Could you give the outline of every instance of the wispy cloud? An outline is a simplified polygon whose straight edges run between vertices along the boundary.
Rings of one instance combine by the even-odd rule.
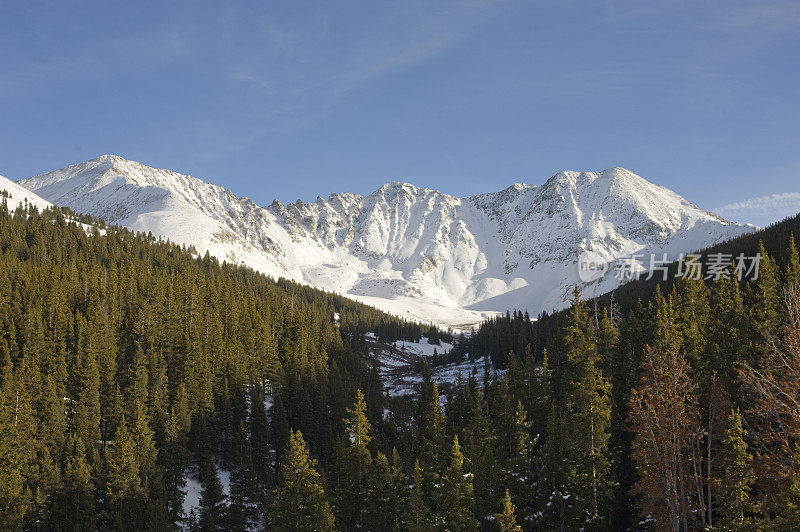
[[[229,81],[245,93],[251,102],[254,125],[248,132],[233,132],[225,141],[203,155],[212,159],[233,154],[247,147],[269,132],[304,128],[326,116],[341,99],[365,85],[436,58],[469,37],[478,26],[496,15],[503,0],[474,0],[446,4],[412,3],[400,4],[403,8],[390,11],[378,9],[356,22],[343,20],[335,13],[321,11],[301,24],[282,26],[272,23],[263,25],[249,37],[244,53],[225,62],[222,71]]]
[[[4,73],[0,80],[0,96],[14,96],[36,88],[47,88],[72,79],[81,79],[88,82],[98,78],[148,71],[186,58],[190,52],[190,36],[188,27],[174,26],[169,28],[158,28],[131,35],[105,37],[101,36],[87,44],[65,47],[64,54],[55,54],[49,58],[23,59],[0,61]]]
[[[778,31],[789,30],[800,26],[800,11],[796,0],[774,0],[770,2],[754,2],[732,7],[725,5],[721,11],[718,21],[721,26],[738,29],[751,29],[761,31]]]
[[[800,212],[800,192],[788,192],[750,198],[713,209],[714,212],[725,218],[744,223],[750,223],[764,227]]]
[[[346,40],[330,31],[329,27],[346,25],[348,21],[331,20],[335,15],[317,17],[300,27],[283,28],[270,25],[248,46],[253,52],[242,57],[227,70],[230,80],[283,90],[284,96],[303,98],[307,97],[322,98],[317,103],[330,103],[365,83],[436,57],[467,37],[475,27],[493,15],[492,7],[503,2],[472,1],[450,4],[448,8],[419,7],[407,9],[401,14],[394,10],[389,18],[378,13],[351,27]],[[269,53],[276,48],[279,54]]]

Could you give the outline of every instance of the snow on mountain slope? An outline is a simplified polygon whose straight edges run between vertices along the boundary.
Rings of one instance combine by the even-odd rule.
[[[52,202],[137,230],[148,231],[231,262],[244,263],[271,276],[282,276],[347,295],[399,315],[450,325],[477,323],[482,317],[511,308],[527,309],[532,314],[564,306],[572,285],[579,282],[577,262],[578,253],[589,249],[608,261],[636,253],[668,253],[670,257],[751,231],[702,210],[667,189],[651,183],[621,167],[598,172],[560,172],[540,187],[517,183],[499,192],[461,198],[403,183],[389,183],[367,196],[343,193],[309,203],[297,202],[286,205],[276,201],[264,208],[247,198],[238,198],[231,191],[186,175],[151,168],[116,156],[108,155],[19,182]],[[602,293],[620,284],[611,272],[588,286],[589,295]]]
[[[40,211],[49,208],[52,204],[29,190],[10,180],[0,175],[0,201],[5,200],[8,210],[12,211],[16,210],[18,206],[26,204],[36,206]]]

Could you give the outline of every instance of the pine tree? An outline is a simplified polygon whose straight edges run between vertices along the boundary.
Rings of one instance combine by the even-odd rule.
[[[571,496],[567,491],[569,485],[574,483],[574,464],[572,460],[573,452],[570,447],[575,443],[570,439],[568,415],[553,402],[547,420],[546,439],[538,458],[540,473],[540,480],[537,484],[541,522],[537,527],[547,529],[558,529],[563,530],[567,528],[568,514],[568,502]]]
[[[759,247],[760,262],[759,266],[758,277],[754,284],[753,299],[751,306],[751,314],[750,323],[754,329],[756,347],[761,348],[767,344],[769,339],[776,338],[779,330],[780,304],[779,283],[777,266],[764,247],[762,242]]]
[[[359,388],[356,394],[355,404],[347,410],[348,416],[344,421],[346,432],[349,442],[341,458],[341,476],[338,480],[340,487],[337,499],[337,512],[341,525],[347,529],[362,527],[363,519],[364,503],[367,495],[369,471],[372,461],[368,446],[371,440],[372,427],[366,415],[367,406],[363,394]]]
[[[11,367],[11,363],[7,359],[3,372],[3,380],[0,389],[0,461],[0,521],[10,529],[21,529],[26,515],[33,505],[33,500],[30,486],[36,458],[32,444],[35,440],[35,420],[26,382],[21,369],[15,370]]]
[[[642,361],[642,376],[639,385],[632,392],[630,400],[630,423],[635,435],[632,445],[632,456],[636,463],[639,479],[634,489],[641,497],[641,508],[643,517],[656,520],[656,526],[676,530],[685,530],[695,525],[690,520],[693,507],[689,476],[691,470],[698,466],[692,463],[691,441],[702,433],[697,412],[696,387],[690,378],[690,366],[675,348],[662,352],[648,348]]]
[[[510,494],[507,489],[503,501],[503,511],[495,516],[501,532],[522,532],[522,527],[516,524],[515,508],[511,500]]]
[[[252,462],[251,460],[252,450],[243,424],[241,424],[234,438],[230,461],[231,466],[230,479],[230,503],[228,507],[228,519],[226,525],[227,530],[249,530],[256,521],[256,506],[259,500]]]
[[[107,475],[105,489],[106,510],[105,515],[106,526],[110,528],[119,529],[138,522],[140,517],[138,505],[140,498],[141,483],[139,473],[139,465],[136,459],[135,441],[130,432],[123,416],[112,441],[109,445],[105,455]]]
[[[531,435],[536,438],[545,435],[547,419],[549,413],[551,397],[551,386],[552,372],[549,365],[547,351],[545,348],[541,363],[537,368],[534,364],[532,356],[526,359],[526,365],[529,369],[531,386],[529,386],[527,407],[526,409],[532,422],[531,427]]]
[[[185,387],[182,383],[178,389],[175,401],[170,411],[164,446],[158,453],[158,461],[163,473],[164,496],[165,508],[171,522],[177,522],[183,518],[183,502],[185,494],[183,490],[186,485],[185,471],[189,457],[187,446],[189,426],[190,425],[186,391]]]
[[[257,502],[262,511],[267,499],[267,493],[271,489],[273,481],[273,462],[274,456],[270,442],[270,428],[264,404],[264,396],[260,393],[255,393],[252,398],[252,405],[249,418],[250,438],[254,478],[256,483]]]
[[[701,372],[698,376],[698,380],[707,384],[712,371],[716,371],[728,382],[732,381],[736,372],[735,365],[744,358],[747,338],[744,332],[746,328],[746,312],[738,281],[732,278],[727,280],[722,278],[711,286],[711,313],[713,317],[709,322],[707,348],[708,353],[704,360],[699,363],[698,368]]]
[[[742,426],[742,417],[738,409],[730,411],[729,424],[723,446],[724,473],[717,483],[717,498],[722,519],[716,524],[724,530],[751,530],[755,527],[751,516],[755,508],[751,497],[751,491],[756,479],[752,467],[752,456],[748,453]]]
[[[739,376],[745,390],[748,394],[749,403],[746,411],[750,424],[754,429],[751,436],[761,452],[757,464],[766,477],[762,479],[761,487],[771,496],[800,475],[800,465],[797,460],[798,447],[796,442],[800,436],[800,410],[795,406],[800,396],[800,293],[788,301],[788,325],[784,329],[783,337],[780,342],[771,342],[755,364],[743,363],[739,368]]]
[[[500,489],[500,473],[497,467],[496,449],[498,440],[493,432],[489,422],[486,402],[480,390],[476,390],[468,416],[468,422],[463,434],[464,446],[464,454],[470,470],[474,476],[473,480],[475,505],[480,513],[477,517],[484,519],[493,516],[498,497],[496,492]]]
[[[445,462],[445,454],[444,449],[445,445],[444,422],[438,388],[435,382],[429,382],[430,388],[426,393],[420,394],[418,401],[418,411],[421,412],[416,419],[417,423],[417,441],[418,455],[421,459],[424,473],[424,488],[426,495],[431,501],[431,510],[436,512],[442,484],[441,479]],[[423,379],[423,387],[427,383]]]
[[[399,457],[395,452],[397,463],[392,465],[383,453],[378,452],[370,472],[369,488],[365,498],[363,527],[369,530],[400,530],[400,516],[402,505],[401,499],[402,495],[401,490],[402,472],[399,468]]]
[[[446,470],[443,477],[442,511],[439,518],[441,523],[446,529],[463,531],[478,529],[473,515],[474,509],[474,500],[472,480],[473,474],[464,472],[464,458],[457,437],[455,437],[453,442],[450,465]]]
[[[279,482],[273,493],[267,524],[270,529],[293,531],[317,530],[322,531],[334,530],[334,517],[325,495],[320,475],[316,470],[317,465],[316,460],[310,459],[308,449],[301,433],[290,431],[289,443],[281,469]]]
[[[746,518],[746,523],[756,523],[749,528],[742,527],[738,530],[772,530],[784,532],[792,532],[797,529],[797,524],[800,520],[800,479],[796,474],[786,479],[781,479],[788,481],[787,485],[774,495],[763,502],[765,513],[757,518]]]
[[[423,375],[423,388],[418,400],[417,430],[420,442],[420,453],[423,459],[424,468],[430,472],[435,472],[440,465],[444,446],[444,423],[437,382],[431,381],[429,371],[426,379]]]
[[[611,413],[610,385],[595,364],[587,362],[580,380],[574,393],[575,409],[571,418],[574,438],[578,442],[575,448],[582,451],[575,461],[577,467],[578,483],[569,490],[578,496],[578,500],[586,501],[585,506],[591,522],[601,519],[601,509],[605,507],[603,503],[610,494],[613,483],[610,476],[610,465],[608,444]]]
[[[100,382],[99,373],[94,351],[87,347],[81,356],[80,379],[77,409],[74,422],[76,433],[87,446],[88,453],[96,443],[101,440],[100,424],[101,420],[100,393]],[[83,319],[79,315],[78,320],[78,331],[85,325]]]
[[[161,479],[157,478],[156,463],[158,453],[153,440],[153,432],[148,423],[147,409],[146,405],[137,398],[133,406],[133,417],[132,432],[134,436],[134,441],[136,461],[139,466],[139,471],[142,482],[142,489],[145,494],[149,493],[153,483],[161,484]]]
[[[534,487],[537,481],[534,460],[534,453],[535,439],[531,439],[530,432],[531,423],[527,419],[527,415],[520,400],[516,410],[513,427],[510,431],[515,442],[514,452],[509,459],[506,468],[506,476],[508,480],[509,491],[514,494],[514,498],[517,502],[523,522],[528,522],[535,510],[535,491]]]
[[[786,263],[784,275],[784,282],[786,290],[790,292],[796,292],[800,291],[800,255],[796,246],[796,245],[793,233],[790,237],[789,245],[787,250],[788,256]]]
[[[39,413],[40,422],[38,428],[39,439],[47,446],[47,451],[52,458],[58,462],[63,461],[63,453],[66,446],[67,422],[64,387],[60,385],[52,375],[44,374],[42,389],[36,406]],[[59,390],[64,393],[59,394]]]
[[[222,486],[213,457],[207,455],[200,458],[199,471],[199,479],[202,489],[199,503],[198,520],[200,530],[205,531],[223,530],[226,523],[225,517],[227,513],[227,499]]]
[[[695,369],[701,367],[703,355],[706,351],[708,339],[708,329],[711,318],[708,290],[705,283],[701,280],[690,279],[685,277],[677,281],[676,302],[676,326],[681,338],[681,344],[687,358]]]
[[[94,530],[96,526],[94,485],[91,476],[91,470],[85,456],[85,445],[74,435],[69,438],[67,445],[67,452],[63,486],[59,493],[53,512],[51,526],[71,530]]]
[[[425,502],[426,500],[424,489],[423,471],[419,460],[416,460],[409,495],[409,500],[403,515],[403,520],[406,529],[410,532],[426,532],[432,528],[430,511]]]
[[[394,530],[401,530],[402,514],[402,510],[408,498],[408,488],[403,469],[403,463],[400,455],[396,448],[393,448],[390,464],[390,472],[389,477],[391,497],[390,504],[390,514],[392,517],[392,524]]]
[[[582,378],[584,371],[588,364],[595,364],[597,360],[597,355],[594,329],[590,320],[585,303],[581,298],[581,293],[576,284],[574,288],[568,316],[568,321],[564,329],[563,339],[565,363],[559,377],[558,395],[569,402],[569,389]]]
[[[576,286],[563,337],[566,359],[560,382],[560,402],[554,404],[547,432],[548,440],[543,450],[544,475],[550,492],[544,495],[549,501],[558,527],[582,527],[593,523],[596,527],[602,519],[601,510],[607,508],[604,502],[610,494],[613,483],[611,478],[608,443],[611,412],[611,387],[599,369],[595,335],[585,304],[580,298],[580,292]]]
[[[44,523],[48,520],[53,509],[56,498],[63,489],[62,472],[51,456],[45,441],[39,440],[36,444],[39,449],[35,468],[37,475],[36,482],[32,482],[34,506],[28,521]]]

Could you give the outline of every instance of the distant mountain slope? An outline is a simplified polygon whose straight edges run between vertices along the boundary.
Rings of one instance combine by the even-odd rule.
[[[461,324],[479,321],[484,315],[512,308],[528,309],[531,313],[563,307],[571,285],[580,283],[576,261],[581,250],[591,250],[608,262],[635,253],[677,253],[699,248],[751,231],[698,208],[672,192],[619,167],[599,172],[559,172],[542,186],[515,184],[499,192],[461,198],[403,183],[388,183],[368,196],[340,193],[308,203],[298,202],[286,205],[276,201],[265,208],[224,188],[182,174],[153,168],[115,156],[108,155],[24,180],[19,183],[54,203],[141,231],[149,231],[179,243],[187,243],[227,261],[247,264],[258,270],[342,293],[395,313],[445,324]],[[590,295],[612,289],[620,283],[611,272],[588,287]]]
[[[20,185],[0,175],[0,201],[5,199],[7,207],[10,211],[16,210],[17,206],[26,204],[36,206],[40,211],[49,208],[52,204]]]

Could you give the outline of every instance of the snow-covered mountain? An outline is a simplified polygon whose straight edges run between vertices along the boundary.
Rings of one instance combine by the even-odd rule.
[[[21,205],[35,206],[41,211],[46,209],[52,206],[52,204],[18,184],[0,175],[0,202],[5,201],[9,211],[14,211]]]
[[[107,155],[18,182],[47,200],[139,231],[148,231],[231,262],[243,263],[272,276],[282,276],[347,295],[388,311],[421,320],[453,325],[478,322],[483,316],[511,308],[527,309],[532,314],[564,306],[572,285],[579,283],[592,295],[612,289],[620,283],[612,271],[587,285],[579,280],[577,258],[586,249],[609,261],[636,253],[667,253],[671,258],[754,229],[730,223],[621,167],[598,172],[559,172],[541,186],[516,184],[498,192],[461,198],[403,183],[389,183],[367,196],[343,193],[309,203],[297,202],[285,205],[276,200],[265,208],[220,186],[167,170],[159,170],[115,156]]]

